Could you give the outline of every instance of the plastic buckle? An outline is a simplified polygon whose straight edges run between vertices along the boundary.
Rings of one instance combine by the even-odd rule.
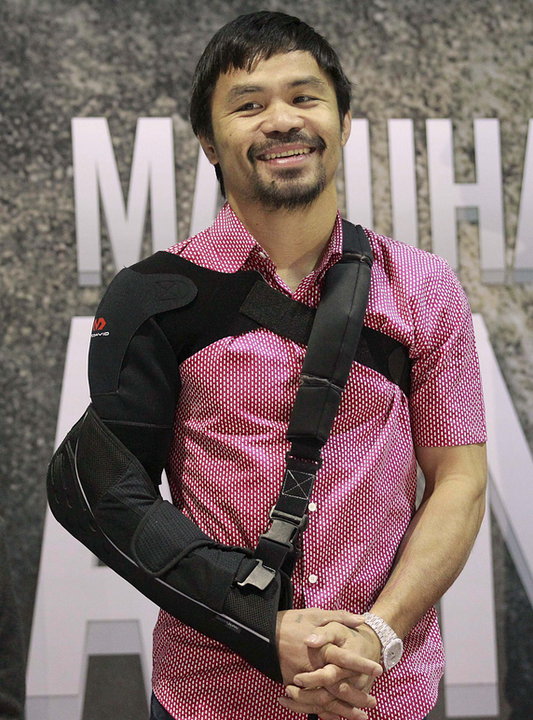
[[[273,524],[275,521],[282,522],[286,525],[291,524],[296,532],[304,531],[307,527],[308,523],[308,514],[306,513],[302,516],[294,515],[278,510],[275,505],[270,509],[269,517]],[[294,537],[294,531],[292,535]]]
[[[270,512],[271,524],[267,531],[260,536],[260,543],[265,541],[284,547],[290,552],[295,551],[295,543],[298,538],[300,532],[306,529],[308,522],[308,518],[307,514],[302,517],[289,514],[278,510],[274,507]]]
[[[254,568],[244,580],[236,583],[239,587],[243,587],[250,585],[260,590],[265,590],[275,577],[277,572],[273,569],[263,564],[262,560],[256,558],[256,564]]]

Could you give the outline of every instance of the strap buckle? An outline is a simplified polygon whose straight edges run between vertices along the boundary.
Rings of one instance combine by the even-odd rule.
[[[236,582],[239,587],[252,586],[260,590],[265,590],[276,576],[276,571],[273,569],[265,565],[261,559],[255,558],[256,565],[244,580]]]
[[[290,550],[294,548],[294,542],[297,538],[300,532],[304,531],[308,525],[308,516],[307,512],[302,516],[294,515],[281,511],[274,505],[269,514],[271,525],[267,531],[259,537],[287,546]]]

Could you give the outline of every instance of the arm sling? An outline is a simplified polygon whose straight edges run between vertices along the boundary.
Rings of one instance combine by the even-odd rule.
[[[57,520],[99,558],[167,612],[196,629],[228,646],[273,680],[282,681],[275,639],[277,611],[291,608],[292,590],[290,576],[297,557],[298,537],[307,525],[307,508],[314,480],[321,464],[321,450],[329,435],[360,337],[369,291],[372,254],[364,229],[343,221],[343,256],[327,271],[320,303],[316,312],[269,287],[256,271],[227,274],[203,269],[169,253],[159,253],[118,274],[99,305],[89,355],[90,406],[53,455],[47,475],[48,502]],[[270,321],[279,333],[309,339],[287,435],[290,444],[280,496],[270,514],[268,526],[255,549],[225,546],[208,537],[174,505],[162,499],[158,487],[172,437],[173,417],[179,391],[176,361],[221,337],[268,325]],[[226,309],[219,319],[214,318],[222,304]],[[275,320],[265,317],[274,308]]]

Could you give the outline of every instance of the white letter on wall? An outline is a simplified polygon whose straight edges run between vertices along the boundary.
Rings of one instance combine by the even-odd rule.
[[[391,188],[393,235],[394,239],[416,246],[418,245],[417,200],[416,189],[415,154],[414,150],[413,121],[409,119],[389,119],[388,124],[389,157]]]
[[[174,158],[172,123],[171,118],[139,118],[137,125],[126,208],[106,118],[73,118],[72,125],[74,182],[79,285],[98,285],[101,281],[100,214],[100,197],[107,226],[114,259],[117,270],[140,260],[142,239],[145,223],[148,194],[150,194],[153,250],[163,249],[177,242]]]
[[[457,268],[456,209],[474,207],[478,209],[479,225],[480,255],[482,273],[484,282],[503,282],[505,278],[505,246],[499,130],[499,121],[495,119],[480,119],[474,121],[477,183],[454,183],[452,124],[448,119],[426,120],[430,203],[431,207],[432,247],[434,252],[446,258],[453,268]]]
[[[488,510],[472,553],[463,572],[441,601],[444,638],[448,663],[445,678],[445,693],[447,717],[499,717],[495,622],[494,617],[493,574]],[[531,519],[533,512],[533,460],[522,428],[493,351],[486,327],[480,315],[474,315],[474,325],[484,389],[488,438],[489,500],[521,581],[533,606],[533,526]]]
[[[351,135],[344,148],[345,199],[347,219],[352,222],[368,227],[373,227],[372,183],[370,161],[370,147],[368,121],[364,119],[353,119],[351,123]]]
[[[531,282],[533,278],[533,120],[530,118],[524,164],[524,168],[517,231],[514,270],[514,279],[519,282]]]

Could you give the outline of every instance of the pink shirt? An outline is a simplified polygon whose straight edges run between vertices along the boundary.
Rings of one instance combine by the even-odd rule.
[[[411,399],[376,371],[354,362],[313,491],[309,526],[302,538],[303,555],[293,572],[294,607],[342,608],[358,613],[368,611],[387,579],[399,544],[413,515],[416,491],[416,463],[413,445],[440,446],[485,442],[484,411],[469,305],[453,272],[443,260],[431,254],[367,231],[374,255],[370,295],[365,324],[408,345],[413,362]],[[223,543],[253,547],[266,528],[269,511],[279,494],[288,444],[285,435],[306,348],[263,328],[240,336],[223,338],[193,355],[180,365],[182,387],[175,423],[175,434],[167,469],[173,500],[205,533]],[[154,692],[161,703],[177,720],[288,720],[299,717],[276,703],[283,689],[223,646],[161,611],[154,633]],[[342,254],[342,229],[339,217],[318,268],[302,281],[294,294],[278,276],[270,259],[226,204],[211,227],[169,250],[189,260],[220,272],[257,269],[273,287],[313,307],[318,304],[323,274]],[[379,706],[368,713],[370,720],[421,720],[435,703],[444,660],[436,614],[432,608],[405,638],[405,653],[400,663],[373,685]]]

